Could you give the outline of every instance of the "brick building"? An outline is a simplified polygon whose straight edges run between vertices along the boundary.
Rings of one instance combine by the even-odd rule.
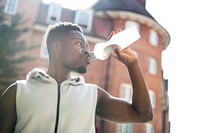
[[[24,20],[28,20],[28,22],[20,27],[29,27],[30,29],[21,39],[25,40],[28,46],[36,45],[40,45],[42,46],[27,53],[28,54],[36,59],[28,63],[24,64],[24,71],[27,72],[31,70],[35,67],[41,67],[45,69],[47,68],[48,56],[45,45],[43,42],[43,35],[48,25],[61,21],[67,21],[79,24],[82,28],[90,44],[90,49],[93,50],[95,44],[101,42],[105,42],[107,37],[112,30],[123,29],[132,26],[136,26],[141,36],[142,37],[130,46],[135,52],[139,60],[140,65],[148,87],[154,113],[154,117],[151,122],[142,124],[119,124],[109,123],[98,118],[96,118],[96,126],[98,133],[168,133],[170,128],[168,118],[168,109],[167,80],[163,79],[163,73],[161,64],[162,56],[162,51],[166,49],[170,41],[170,37],[168,33],[153,17],[145,8],[145,0],[118,0],[117,2],[114,0],[100,0],[90,8],[86,10],[72,10],[62,7],[62,5],[54,3],[48,4],[42,3],[42,0],[2,0],[0,4],[5,6],[5,13],[8,18],[17,13],[23,14]],[[114,59],[113,58],[109,58],[103,61],[99,60],[94,61],[88,68],[88,73],[83,75],[87,82],[95,83],[107,91],[114,96],[121,97],[130,100],[131,89],[131,85],[126,68]]]

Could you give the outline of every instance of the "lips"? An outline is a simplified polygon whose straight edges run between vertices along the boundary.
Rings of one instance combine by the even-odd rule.
[[[92,58],[91,60],[89,53],[83,53],[85,54],[81,54],[82,59],[86,62],[84,63],[87,63],[87,65],[91,63],[92,62]]]
[[[87,59],[86,60],[88,64],[90,64],[92,60],[91,60],[89,56],[85,58]]]

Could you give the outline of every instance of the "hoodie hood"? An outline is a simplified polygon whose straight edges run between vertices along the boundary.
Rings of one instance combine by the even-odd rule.
[[[29,80],[34,79],[38,79],[44,82],[56,82],[56,80],[52,77],[51,77],[46,73],[47,72],[39,68],[35,68],[27,74],[26,79]],[[62,82],[66,82],[72,85],[76,85],[74,86],[78,85],[85,84],[85,80],[84,80],[83,76],[78,76],[70,75],[70,78]]]

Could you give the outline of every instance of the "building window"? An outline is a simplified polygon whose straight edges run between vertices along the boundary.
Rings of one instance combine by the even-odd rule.
[[[131,102],[132,100],[132,94],[133,92],[132,85],[127,83],[122,83],[120,86],[120,98],[124,99]],[[151,103],[153,109],[155,109],[156,105],[156,94],[153,90],[149,89],[148,90],[149,94]]]
[[[152,46],[157,47],[159,43],[159,40],[157,32],[155,30],[151,29],[149,35],[149,41]]]
[[[116,129],[116,133],[133,133],[133,124],[117,124]]]
[[[158,67],[156,59],[152,58],[154,57],[149,57],[149,65],[148,72],[153,75],[156,75],[158,70],[157,71]]]
[[[120,86],[120,90],[119,95],[120,93],[120,98],[124,99],[128,101],[132,101],[132,94],[133,92],[132,85],[127,83],[122,83]]]
[[[44,59],[48,59],[49,57],[49,56],[46,43],[44,40],[45,39],[43,39],[40,51],[40,57]]]
[[[14,15],[16,12],[17,7],[18,3],[18,0],[7,0],[6,6],[4,11],[6,12],[4,13],[7,13],[11,15]]]
[[[156,94],[153,90],[149,89],[148,90],[149,94],[152,107],[152,109],[155,109],[156,105]]]
[[[77,10],[75,16],[75,18],[74,23],[75,23],[82,27],[83,31],[89,32],[92,28],[93,15],[93,11],[91,10]]]
[[[154,133],[154,127],[152,123],[147,123],[145,124],[146,128],[146,133]]]
[[[61,15],[62,11],[62,8],[60,4],[53,3],[52,2],[49,6],[47,17],[47,22],[51,24],[54,23],[61,21],[60,20]]]
[[[139,58],[139,53],[137,51],[133,50],[132,50],[137,59]]]
[[[140,25],[137,23],[133,21],[129,20],[127,22],[126,20],[125,27],[126,28],[130,28],[128,27],[135,26],[137,29],[139,33],[140,31]]]

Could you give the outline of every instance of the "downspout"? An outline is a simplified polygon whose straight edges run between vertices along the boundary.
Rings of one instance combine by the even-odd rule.
[[[109,71],[110,73],[111,59],[111,55],[107,60],[106,68],[104,69],[106,69],[105,72],[104,89],[103,87],[103,89],[108,92],[109,88],[108,90],[109,86],[110,76]],[[101,124],[100,129],[100,133],[104,133],[104,131],[105,121],[103,120],[101,120],[100,124],[101,122],[100,126]],[[111,18],[107,13],[104,13],[110,21],[112,24],[113,22],[112,16]],[[113,25],[111,28],[111,31],[113,31],[114,27]]]
[[[105,72],[105,76],[104,80],[105,78],[104,83],[104,88],[103,89],[108,92],[110,77],[110,73],[109,75],[111,63],[111,58],[110,56],[107,60],[106,65],[106,66],[105,70],[106,68]],[[104,131],[105,121],[103,120],[101,120],[101,122],[100,126],[101,124],[100,133],[104,133]]]

